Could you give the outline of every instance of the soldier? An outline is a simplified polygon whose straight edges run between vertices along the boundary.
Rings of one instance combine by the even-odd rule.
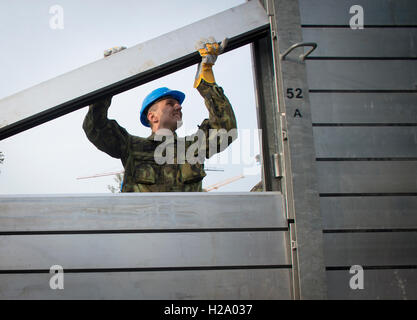
[[[236,119],[230,103],[224,94],[223,89],[216,84],[212,69],[218,55],[223,52],[227,38],[220,45],[213,39],[200,41],[197,47],[202,59],[198,66],[197,73],[194,86],[205,100],[205,104],[209,112],[209,119],[205,119],[199,127],[198,134],[184,138],[178,138],[175,131],[181,123],[182,118],[181,105],[185,98],[184,93],[163,87],[153,91],[144,99],[140,113],[140,120],[143,125],[151,128],[152,134],[146,138],[131,135],[115,121],[107,119],[107,112],[111,102],[111,97],[97,102],[91,105],[83,123],[83,128],[88,138],[97,148],[113,157],[121,159],[125,170],[123,184],[121,192],[191,192],[202,191],[202,180],[206,175],[204,168],[204,159],[199,158],[199,161],[190,161],[189,152],[195,155],[203,153],[203,158],[208,158],[217,152],[221,151],[237,138]],[[172,132],[174,148],[173,162],[160,164],[157,151],[163,141],[158,137],[160,132]],[[187,156],[184,160],[177,152],[178,143],[184,143]],[[197,150],[191,149],[202,136],[205,141],[199,141]],[[216,148],[208,148],[214,144]],[[220,130],[220,134],[214,130]]]

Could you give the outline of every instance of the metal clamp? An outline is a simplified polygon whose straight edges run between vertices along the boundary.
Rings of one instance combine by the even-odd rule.
[[[281,168],[280,161],[282,154],[280,153],[281,154],[274,153],[273,155],[273,159],[274,177],[277,178],[282,178],[283,176]]]
[[[298,47],[311,46],[313,47],[306,53],[299,56],[302,62],[303,61],[304,61],[307,56],[316,49],[317,45],[317,43],[311,42],[303,42],[301,43],[297,43],[293,45],[289,48],[282,54],[280,54],[280,59],[281,61],[285,60],[286,56],[294,49]]]
[[[293,250],[297,250],[298,246],[296,241],[295,240],[291,240],[291,249]]]

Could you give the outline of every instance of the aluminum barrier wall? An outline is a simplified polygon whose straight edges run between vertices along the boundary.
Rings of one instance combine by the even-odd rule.
[[[283,213],[282,197],[279,192],[262,193],[181,193],[23,196],[0,196],[0,299],[291,299],[291,264],[287,250],[288,225]],[[60,265],[64,270],[64,290],[50,288],[50,267]]]
[[[263,146],[267,190],[283,190],[285,199],[279,192],[231,194],[151,194],[26,196],[0,196],[0,299],[115,299],[288,299],[292,298],[417,299],[417,69],[415,44],[417,40],[417,6],[414,0],[395,1],[383,0],[342,1],[324,0],[267,0],[269,18],[272,23],[270,37],[255,41],[254,54],[260,123],[266,125]],[[278,56],[300,39],[305,42],[316,42],[319,46],[304,62],[299,59],[300,47],[283,61]],[[51,290],[49,267],[60,264],[65,270],[65,290]],[[353,4],[364,8],[365,29],[352,30],[349,26]],[[349,285],[353,275],[348,272],[353,264],[364,268],[364,288],[354,290]],[[26,124],[5,133],[3,138],[28,128]],[[264,32],[266,23],[264,15],[256,29]],[[292,99],[299,88],[303,90],[303,100]]]
[[[318,48],[307,58],[306,63],[314,136],[323,227],[325,259],[329,299],[417,299],[417,49],[417,1],[363,0],[359,1],[299,0],[304,42],[317,42]],[[353,275],[348,272],[352,265],[361,265],[364,270],[364,289],[352,290],[348,284]],[[349,12],[352,5],[362,5],[364,16],[364,29],[351,29],[349,22],[352,16]]]

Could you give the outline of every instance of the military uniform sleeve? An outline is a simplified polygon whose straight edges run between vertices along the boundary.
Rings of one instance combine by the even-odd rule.
[[[205,104],[209,112],[209,119],[204,120],[198,128],[203,131],[206,138],[206,158],[210,158],[214,154],[222,151],[230,145],[237,137],[237,126],[235,114],[228,99],[224,94],[223,89],[215,83],[211,84],[202,80],[197,89],[205,101]]]
[[[122,159],[122,161],[126,159],[127,147],[129,136],[126,130],[119,125],[115,120],[109,120],[107,117],[107,113],[111,103],[111,98],[98,101],[89,106],[89,110],[83,122],[83,128],[88,138],[97,148],[113,157]]]

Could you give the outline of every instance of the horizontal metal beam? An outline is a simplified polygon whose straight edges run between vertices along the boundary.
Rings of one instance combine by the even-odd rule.
[[[407,269],[402,267],[400,268],[382,269],[364,269],[364,285],[363,289],[357,290],[352,290],[348,284],[353,277],[349,267],[343,270],[330,270],[326,272],[328,287],[328,298],[332,300],[396,300],[400,299],[405,300],[417,300],[417,294],[417,269],[412,268]]]
[[[377,90],[398,91],[410,92],[417,93],[414,82],[417,77],[417,60],[371,60],[367,61],[363,60],[307,60],[306,64],[308,81],[310,90],[353,90],[357,91],[366,90]]]
[[[347,127],[337,126],[325,126],[321,127],[314,127],[315,147],[317,158],[391,158],[395,159],[396,157],[413,158],[417,159],[417,145],[416,141],[417,133],[417,126],[385,126],[377,127],[367,126],[359,127],[351,126]]]
[[[321,197],[320,199],[323,222],[323,229],[346,229],[366,230],[389,229],[408,229],[412,228],[417,229],[417,196],[402,196],[386,195],[380,196],[376,195],[370,196],[335,196],[331,197]]]
[[[269,31],[269,20],[264,8],[255,0],[230,9],[156,38],[122,51],[116,54],[87,65],[0,100],[0,140],[89,105],[96,100],[109,95],[114,95],[190,66],[200,61],[200,56],[195,50],[195,43],[202,38],[214,37],[218,41],[228,37],[229,41],[226,52],[240,47],[266,35]]]
[[[204,267],[209,268],[223,268],[233,266],[247,267],[251,266],[289,268],[289,262],[287,256],[286,231],[257,231],[223,232],[205,232],[147,233],[79,234],[15,235],[0,235],[0,273],[11,273],[15,270],[48,270],[52,265],[57,264],[62,266],[66,269],[87,269],[91,270],[104,269],[126,269],[165,268],[186,270],[192,268]]]
[[[417,113],[415,109],[416,93],[383,93],[375,92],[371,93],[351,92],[339,93],[341,92],[316,92],[310,94],[310,98],[312,113],[312,119],[313,123],[375,123],[379,124],[383,123],[387,124],[402,123],[417,123]]]
[[[303,28],[303,40],[307,42],[317,42],[317,49],[307,58],[310,59],[320,57],[324,58],[328,57],[345,58],[371,58],[376,59],[397,58],[415,58],[417,55],[414,45],[417,41],[417,28],[384,28],[382,31],[381,28],[365,28],[358,33],[356,29],[344,28],[325,28]]]
[[[51,290],[49,283],[52,275],[48,273],[32,273],[0,274],[0,299],[11,299],[15,300],[40,299],[66,300],[71,299],[93,300],[100,299],[124,299],[143,300],[147,299],[158,300],[199,300],[226,299],[247,300],[262,299],[267,300],[290,299],[290,269],[279,269],[269,268],[267,269],[205,270],[142,271],[132,270],[110,272],[108,270],[93,272],[72,272],[65,270],[65,285],[64,290]],[[412,289],[417,284],[408,284]]]
[[[370,193],[374,194],[379,193],[391,193],[395,194],[400,193],[404,194],[417,192],[417,161],[316,161],[319,189],[320,194],[347,194],[345,193],[357,194]]]
[[[335,233],[324,233],[324,247],[325,263],[326,267],[350,267],[354,265],[369,266],[413,266],[417,265],[417,232],[413,231],[406,232],[398,231],[396,232],[371,232],[351,233],[347,232]]]
[[[102,231],[116,230],[120,232],[139,231],[158,232],[162,230],[174,232],[185,231],[189,232],[222,230],[223,232],[242,230],[287,229],[287,223],[283,210],[283,201],[282,196],[279,192],[251,193],[189,193],[185,192],[177,193],[134,193],[100,194],[44,195],[0,195],[0,236],[6,234],[13,235],[25,233],[41,234],[56,233],[81,233],[86,230],[95,233]]]

